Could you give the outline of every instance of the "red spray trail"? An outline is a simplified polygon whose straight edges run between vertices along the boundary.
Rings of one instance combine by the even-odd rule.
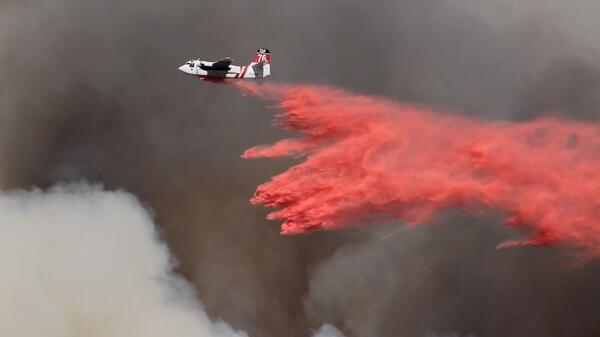
[[[441,114],[426,108],[393,102],[384,99],[358,95],[323,86],[264,85],[244,84],[243,88],[266,99],[279,101],[283,111],[277,116],[277,125],[300,133],[300,137],[278,141],[275,145],[254,147],[243,153],[244,158],[295,156],[305,158],[302,162],[258,187],[252,203],[280,209],[268,215],[268,219],[283,219],[282,234],[293,234],[316,230],[336,229],[402,220],[411,225],[430,221],[437,210],[448,207],[471,208],[475,205],[484,205],[507,212],[511,216],[506,225],[528,226],[534,229],[535,236],[523,242],[510,242],[502,245],[547,245],[560,242],[586,248],[590,256],[600,256],[600,125],[548,118],[523,123],[489,122],[461,116]]]

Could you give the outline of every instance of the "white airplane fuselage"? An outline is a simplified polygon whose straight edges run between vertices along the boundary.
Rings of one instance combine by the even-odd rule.
[[[192,60],[181,66],[179,70],[187,74],[194,75],[203,78],[226,79],[247,79],[264,78],[270,75],[270,63],[261,63],[253,62],[248,65],[244,66],[229,65],[227,69],[216,69],[212,67],[214,62],[210,62],[198,60]]]

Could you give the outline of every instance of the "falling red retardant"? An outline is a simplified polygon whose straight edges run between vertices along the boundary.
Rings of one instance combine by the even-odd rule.
[[[282,140],[273,145],[253,147],[244,153],[243,158],[295,156],[304,160],[259,187],[251,202],[278,209],[267,218],[283,220],[282,234],[293,234],[316,230],[329,230],[401,220],[408,224],[420,224],[431,220],[438,210],[450,207],[479,210],[482,205],[509,213],[508,226],[528,226],[534,229],[534,236],[525,241],[505,243],[501,245],[546,245],[561,243],[583,247],[590,256],[600,256],[600,124],[545,118],[522,123],[485,121],[462,116],[440,113],[424,107],[393,102],[385,99],[354,94],[328,87],[299,85],[243,84],[244,89],[263,98],[279,102],[282,112],[277,116],[276,123],[286,129],[300,132],[299,137]]]

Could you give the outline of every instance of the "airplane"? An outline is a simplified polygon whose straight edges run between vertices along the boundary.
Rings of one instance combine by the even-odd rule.
[[[190,60],[180,67],[179,70],[187,74],[198,76],[200,79],[211,80],[234,79],[249,79],[264,78],[270,75],[270,50],[263,48],[259,48],[253,57],[249,65],[241,66],[232,65],[232,58],[228,57],[215,62],[204,61],[199,59],[195,60]]]

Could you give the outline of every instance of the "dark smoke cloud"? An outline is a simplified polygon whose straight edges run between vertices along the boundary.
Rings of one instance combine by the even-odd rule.
[[[304,302],[309,317],[316,322],[324,319],[335,324],[344,331],[351,331],[357,336],[427,336],[431,335],[486,336],[593,336],[599,332],[596,317],[598,286],[593,283],[598,274],[597,266],[590,265],[568,269],[565,251],[546,249],[490,249],[498,238],[506,239],[512,234],[509,230],[500,228],[489,218],[487,226],[480,220],[455,216],[450,216],[447,224],[435,225],[435,229],[415,228],[394,231],[390,229],[372,233],[367,241],[348,243],[338,249],[331,259],[321,263],[311,274],[309,292]]]
[[[305,336],[325,323],[333,323],[350,336],[425,336],[429,335],[524,336],[598,336],[600,327],[592,315],[599,310],[600,292],[596,281],[600,273],[597,264],[567,269],[562,249],[537,249],[489,250],[507,234],[490,219],[483,222],[449,215],[446,226],[433,226],[402,232],[381,240],[393,227],[280,238],[277,224],[264,222],[265,210],[247,204],[257,184],[287,166],[287,162],[241,161],[238,156],[250,145],[268,143],[281,135],[268,127],[272,112],[261,103],[222,87],[200,83],[177,73],[177,66],[190,58],[232,56],[243,64],[258,46],[272,49],[274,81],[324,83],[407,101],[436,105],[483,118],[523,120],[551,112],[571,118],[598,120],[598,61],[594,58],[600,38],[593,28],[598,5],[584,1],[564,2],[434,1],[258,1],[96,1],[0,1],[0,183],[4,189],[35,186],[48,187],[56,181],[86,179],[131,191],[154,210],[164,236],[180,262],[180,271],[195,284],[208,313],[254,336]]]

